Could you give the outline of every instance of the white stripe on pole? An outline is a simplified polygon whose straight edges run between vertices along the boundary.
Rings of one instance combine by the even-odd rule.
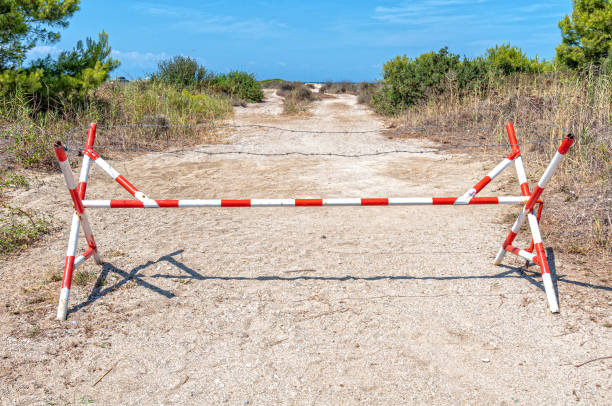
[[[251,199],[251,207],[281,207],[285,206],[290,207],[295,207],[295,199]]]
[[[83,206],[86,208],[110,208],[110,200],[83,200]]]
[[[422,198],[416,197],[414,198],[390,198],[388,199],[389,203],[390,206],[401,205],[432,205],[433,203],[433,199],[431,198]]]
[[[159,206],[156,201],[147,197],[143,192],[137,191],[134,195],[136,199],[137,199],[143,202],[144,206],[147,208],[158,208]]]
[[[92,238],[93,234],[92,233],[91,228],[89,224],[88,219],[85,213],[84,212],[81,216],[82,225],[84,234],[85,234],[86,239],[88,239]]]
[[[79,183],[80,182],[86,183],[88,180],[88,176],[90,168],[91,163],[91,159],[88,155],[84,154],[83,161],[79,179]]]
[[[108,174],[114,179],[121,175],[105,161],[100,157],[94,160],[94,162],[100,167]]]
[[[499,204],[512,204],[525,203],[529,200],[529,196],[523,197],[525,196],[501,196],[499,197],[498,198]]]
[[[70,233],[68,245],[66,255],[69,256],[75,256],[76,251],[76,247],[78,240],[78,236],[80,223],[80,219],[78,214],[75,211],[73,214]]]
[[[551,274],[549,273],[543,273],[542,278],[545,290],[549,305],[549,308],[552,313],[559,313],[559,307],[554,288],[552,281]]]
[[[359,198],[332,198],[330,199],[323,199],[323,206],[360,206],[361,204],[361,199]]]
[[[71,168],[67,160],[65,161],[59,162],[60,168],[64,177],[67,186],[69,190],[72,190],[76,188],[76,183],[75,183]]]
[[[505,248],[502,247],[498,252],[494,260],[493,264],[496,265],[500,265],[503,259],[506,252]]]
[[[81,265],[86,259],[84,256],[81,255],[76,258],[75,259],[73,267],[73,271],[77,269],[77,267]]]
[[[521,212],[515,221],[511,229],[512,231],[513,232],[518,234],[518,233],[524,222],[526,218],[526,213],[523,211],[521,211]]]
[[[454,205],[467,205],[476,194],[477,192],[475,188],[470,188],[469,190],[457,199],[454,203]]]
[[[526,174],[521,156],[518,156],[515,160],[515,166],[520,186],[521,185],[527,182],[528,182],[526,175]]]
[[[58,303],[57,318],[59,320],[66,320],[67,316],[69,297],[70,293],[70,289],[68,288],[62,288],[60,292],[59,305]]]
[[[197,200],[178,200],[178,206],[181,207],[221,207],[221,199],[207,199],[201,200],[203,199]]]
[[[541,235],[539,229],[537,218],[533,213],[533,211],[529,213],[528,212],[528,217],[529,223],[533,238],[534,244],[542,243],[542,240]]]
[[[547,167],[538,184],[541,188],[545,188],[548,182],[556,170],[559,165],[563,160],[564,156],[558,152],[556,152],[548,167]]]
[[[489,176],[492,180],[502,172],[506,167],[512,163],[512,161],[506,158],[501,162],[493,169],[489,172],[487,176]]]
[[[536,255],[528,252],[524,250],[520,249],[518,252],[518,255],[528,260],[533,262],[533,258],[534,259]]]

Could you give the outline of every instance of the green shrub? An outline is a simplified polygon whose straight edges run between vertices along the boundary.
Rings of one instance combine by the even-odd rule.
[[[196,87],[203,87],[214,78],[214,74],[210,73],[194,59],[179,55],[167,60],[163,60],[158,63],[158,71],[151,76],[151,81],[157,81],[172,85],[180,89],[192,89]]]
[[[232,98],[236,97],[251,102],[261,102],[263,99],[263,93],[261,85],[254,77],[254,75],[245,72],[233,71],[226,74],[219,75],[210,80],[210,88],[215,91],[222,93]]]
[[[521,49],[508,43],[509,44],[497,45],[493,48],[488,49],[485,57],[491,71],[505,75],[516,73],[533,73],[551,71],[552,65],[545,61],[540,63],[537,59],[529,59]]]
[[[378,92],[374,96],[372,100],[377,112],[384,114],[392,114],[405,109],[415,104],[422,99],[424,95],[417,72],[415,62],[405,55],[403,56],[398,56],[384,64],[383,69],[383,79],[384,87]]]
[[[473,59],[465,58],[461,59],[459,55],[449,52],[447,47],[441,49],[437,52],[424,53],[415,59],[404,56],[388,61],[383,67],[383,87],[372,98],[372,103],[378,112],[384,114],[396,114],[428,99],[447,93],[460,97],[470,92],[486,89],[492,77],[528,72],[542,72],[552,70],[552,64],[528,58],[518,47],[508,44],[489,49],[485,57],[477,57]]]

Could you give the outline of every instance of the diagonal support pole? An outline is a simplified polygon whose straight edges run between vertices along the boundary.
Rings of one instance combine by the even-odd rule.
[[[159,207],[158,203],[154,200],[149,198],[132,184],[109,164],[96,153],[91,147],[85,149],[84,154],[91,159],[103,170],[133,196],[141,202],[143,203],[144,207],[155,208]]]
[[[85,154],[84,155],[78,185],[78,196],[82,201],[85,197],[87,184],[91,163],[91,158]],[[103,264],[97,249],[97,245],[94,239],[89,222],[86,217],[82,225],[84,234],[90,248],[92,249],[95,262],[99,265]],[[96,123],[91,123],[89,128],[85,146],[85,149],[91,148],[95,141],[96,131],[97,127]],[[83,258],[87,259],[88,257]]]

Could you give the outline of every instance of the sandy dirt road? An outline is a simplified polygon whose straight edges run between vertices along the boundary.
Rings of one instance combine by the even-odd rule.
[[[550,315],[538,274],[519,274],[521,263],[508,257],[501,268],[490,264],[518,208],[508,207],[282,208],[88,211],[105,266],[87,262],[83,268],[98,277],[83,286],[73,285],[68,322],[54,320],[59,283],[48,280],[63,265],[71,207],[59,172],[42,179],[42,184],[14,198],[28,207],[41,208],[47,201],[61,229],[15,259],[0,263],[2,310],[0,314],[0,404],[127,404],[339,405],[362,404],[522,404],[612,404],[612,359],[583,362],[612,355],[611,324],[612,284],[593,275],[578,275],[560,254],[555,257],[562,314]],[[244,128],[229,131],[230,145],[200,146],[199,150],[275,152],[293,151],[358,153],[397,149],[427,152],[356,158],[326,157],[261,157],[240,155],[152,154],[113,163],[117,169],[152,198],[367,197],[451,196],[461,194],[491,167],[479,156],[434,154],[426,141],[388,139],[380,134],[315,134]],[[286,128],[335,131],[384,128],[380,120],[348,94],[316,102],[308,116],[290,118],[280,115],[282,100],[268,91],[266,102],[237,109],[233,123],[279,125]],[[88,198],[128,198],[99,168],[92,168]],[[518,194],[511,167],[485,194]]]

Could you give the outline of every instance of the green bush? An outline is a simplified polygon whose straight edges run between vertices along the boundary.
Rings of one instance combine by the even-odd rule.
[[[263,100],[263,91],[260,83],[255,79],[253,74],[237,71],[233,71],[226,74],[219,75],[213,78],[210,82],[210,88],[215,91],[222,93],[232,98],[239,98],[251,102],[259,102]]]
[[[418,78],[414,61],[405,56],[398,56],[384,64],[383,69],[383,79],[384,87],[378,92],[374,96],[372,101],[377,111],[383,114],[391,114],[405,109],[415,104],[423,98],[423,92]]]
[[[447,92],[460,97],[470,92],[486,89],[492,77],[528,72],[543,72],[552,70],[552,64],[528,58],[518,47],[508,44],[489,49],[485,57],[467,58],[449,52],[447,47],[441,49],[437,52],[424,53],[415,59],[404,56],[399,56],[387,62],[383,67],[383,88],[376,92],[372,98],[372,104],[379,113],[390,115],[407,109],[432,97],[437,97]]]
[[[540,63],[537,59],[532,59],[528,58],[521,49],[508,43],[509,44],[497,45],[493,48],[488,49],[486,55],[486,61],[491,71],[497,73],[504,75],[509,75],[515,73],[534,73],[550,71],[553,65],[545,61]]]
[[[163,60],[158,63],[158,71],[151,76],[151,80],[163,82],[174,86],[181,89],[187,88],[190,89],[197,87],[203,87],[214,78],[213,74],[209,72],[194,59],[179,55],[167,60]]]

